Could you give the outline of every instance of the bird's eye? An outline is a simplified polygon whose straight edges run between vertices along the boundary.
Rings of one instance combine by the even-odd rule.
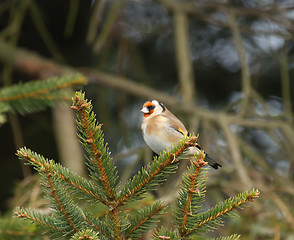
[[[155,108],[155,105],[151,105],[147,107],[149,110],[149,111]]]

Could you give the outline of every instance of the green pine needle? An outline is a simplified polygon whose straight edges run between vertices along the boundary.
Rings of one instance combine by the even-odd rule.
[[[88,230],[83,230],[76,233],[71,237],[71,240],[99,240],[102,238],[99,238],[99,234],[90,229],[86,229]]]
[[[45,165],[49,166],[51,172],[55,172],[55,177],[63,180],[64,184],[72,190],[76,192],[81,199],[85,199],[93,203],[104,202],[106,197],[105,195],[102,195],[103,192],[99,185],[96,185],[92,182],[82,177],[75,173],[70,169],[64,167],[56,163],[52,160],[45,159],[44,157],[26,148],[19,149],[17,154],[21,160],[29,161],[27,163],[35,167],[36,170],[40,172],[41,176],[43,176],[46,182],[47,176],[43,170]]]
[[[69,196],[68,192],[64,190],[64,183],[57,174],[54,167],[55,165],[54,161],[46,159],[42,156],[31,151],[25,148],[21,148],[17,153],[20,158],[28,161],[28,163],[34,166],[36,170],[40,173],[41,177],[41,183],[44,191],[48,199],[55,211],[56,219],[58,219],[60,226],[64,226],[61,229],[57,228],[62,232],[66,232],[70,234],[78,231],[78,230],[84,223],[84,215],[82,211],[78,206]]]
[[[23,221],[23,219],[15,217],[12,217],[10,212],[6,212],[5,214],[1,215],[0,222],[0,239],[3,240],[40,240],[40,236],[42,236],[47,228],[47,227],[41,225],[41,224],[37,225],[34,220],[31,220]],[[18,215],[16,211],[20,212],[20,208],[16,208],[14,212],[14,215]]]
[[[112,235],[113,237],[113,233],[111,223],[106,219],[101,220],[97,218],[92,216],[92,213],[85,213],[86,228],[87,227],[88,229],[92,228],[91,229],[100,233],[100,238],[102,238],[104,237],[110,240]]]
[[[49,78],[45,80],[38,80],[25,83],[14,84],[14,85],[0,89],[0,102],[4,103],[9,104],[9,110],[13,109],[22,114],[26,114],[38,111],[44,110],[48,106],[52,106],[56,101],[65,100],[70,100],[72,93],[71,91],[64,91],[68,88],[75,85],[79,85],[86,84],[87,82],[86,78],[80,74],[73,75],[65,75],[67,76]]]
[[[87,164],[89,168],[91,178],[101,186],[101,192],[103,189],[103,195],[105,195],[111,200],[115,198],[116,191],[118,188],[118,174],[112,158],[110,156],[110,152],[108,148],[106,143],[104,143],[104,135],[102,129],[101,130],[102,125],[97,122],[95,113],[92,111],[92,107],[91,102],[89,102],[85,99],[85,95],[81,92],[76,92],[75,96],[73,100],[73,104],[72,109],[76,110],[77,119],[77,123],[78,129],[80,133],[79,135],[80,141],[87,153]]]
[[[199,215],[199,221],[198,225],[195,226],[192,232],[194,233],[199,232],[204,232],[216,229],[218,226],[222,225],[222,221],[221,217],[230,215],[232,213],[231,211],[235,210],[244,204],[249,201],[254,201],[255,198],[259,196],[259,190],[255,189],[254,188],[251,192],[245,191],[239,194],[238,196],[234,197],[228,199],[223,202],[219,203],[214,207],[203,213]]]
[[[101,202],[105,203],[106,199],[106,195],[105,195],[103,190],[100,185],[94,184],[94,182],[84,178],[73,172],[69,169],[64,167],[59,164],[54,164],[52,167],[56,173],[56,177],[57,177],[63,180],[66,185],[73,191],[78,194],[79,199],[84,199],[92,203],[98,204],[96,203]]]
[[[178,234],[178,233],[172,230],[167,229],[163,227],[159,228],[161,229],[156,229],[153,235],[152,239],[155,240],[164,240],[162,239],[171,240],[177,240],[181,239]]]
[[[205,175],[208,171],[208,169],[200,168],[198,173],[196,167],[192,162],[191,165],[188,169],[189,172],[183,176],[183,181],[180,188],[179,195],[175,209],[175,220],[180,230],[183,227],[182,231],[186,230],[193,229],[199,220],[199,214],[202,209],[202,204],[204,201],[206,190],[206,179]],[[196,181],[192,179],[197,171],[197,176],[195,176]]]
[[[130,220],[130,225],[127,230],[125,234],[127,238],[136,239],[140,238],[145,233],[151,229],[154,225],[155,223],[159,222],[159,218],[164,212],[166,208],[166,205],[160,201],[157,202],[151,206],[145,207],[144,208],[139,210]]]
[[[48,230],[49,229],[52,231],[56,231],[58,226],[58,219],[52,216],[49,217],[38,211],[30,209],[16,208],[14,211],[15,215],[19,218],[23,218],[27,219],[36,224],[47,229]]]
[[[236,240],[240,239],[240,235],[236,234],[233,235],[225,237],[219,237],[211,239],[212,240]]]
[[[161,153],[159,157],[155,157],[153,161],[146,166],[140,171],[130,180],[126,182],[120,193],[119,200],[123,202],[140,199],[145,192],[156,189],[159,185],[166,181],[168,177],[176,171],[179,163],[176,159],[179,156],[188,148],[188,143],[193,143],[198,139],[194,137],[190,138],[185,136],[181,141],[173,146],[170,151],[165,151]]]

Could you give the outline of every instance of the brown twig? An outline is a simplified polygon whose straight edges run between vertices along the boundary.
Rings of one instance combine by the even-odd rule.
[[[18,218],[25,218],[33,221],[34,222],[35,222],[41,225],[46,226],[55,230],[57,230],[57,228],[56,227],[52,225],[47,223],[47,222],[42,221],[39,219],[32,216],[25,211],[26,212],[22,212],[16,211],[14,212],[16,213]]]
[[[81,117],[81,123],[84,130],[86,134],[87,139],[86,141],[89,145],[91,147],[92,153],[94,157],[95,158],[91,159],[97,166],[100,172],[101,178],[102,179],[100,179],[103,184],[109,199],[109,200],[113,200],[114,198],[114,189],[110,186],[108,178],[108,176],[106,173],[105,167],[103,165],[101,158],[101,152],[100,150],[95,143],[94,134],[95,136],[95,131],[90,127],[89,122],[89,114],[88,108],[90,104],[90,103],[83,100],[78,95],[76,96],[75,105],[71,107],[73,109],[79,112],[79,113]]]
[[[56,173],[57,178],[58,177],[67,183],[78,189],[87,194],[92,196],[98,200],[96,201],[98,201],[106,205],[107,203],[107,201],[91,191],[87,190],[89,189],[84,188],[80,185],[73,181],[63,175]]]
[[[56,193],[56,190],[53,183],[52,176],[53,174],[48,163],[44,164],[43,164],[33,157],[28,155],[26,152],[19,150],[18,149],[18,154],[28,161],[32,162],[35,164],[39,166],[40,170],[46,174],[47,180],[48,181],[46,185],[50,189],[51,195],[54,199],[59,209],[63,214],[65,217],[67,221],[76,232],[78,232],[79,231],[77,227],[75,225],[69,214],[63,206],[60,200],[59,201],[59,197]]]
[[[127,238],[143,225],[147,220],[151,218],[164,208],[165,206],[166,205],[162,204],[157,208],[152,212],[152,213],[147,216],[132,229],[126,234],[125,239],[129,239]]]
[[[89,78],[89,82],[93,84],[97,84],[116,89],[141,98],[154,99],[164,102],[166,106],[171,106],[174,110],[197,115],[199,118],[211,120],[214,122],[219,122],[218,117],[221,112],[213,111],[208,110],[191,103],[182,103],[176,98],[157,90],[118,75],[108,73],[98,70],[87,68],[82,68],[81,71]],[[23,71],[30,75],[40,78],[44,75],[46,76],[59,75],[70,73],[76,73],[75,69],[57,64],[49,60],[27,51],[18,48],[14,48],[0,40],[0,61],[11,62],[16,69]],[[283,122],[272,119],[262,117],[253,119],[246,119],[234,114],[226,114],[227,120],[230,124],[237,124],[244,127],[263,128],[281,127],[285,124]]]
[[[201,168],[208,164],[208,163],[203,160],[203,156],[202,153],[200,157],[197,161],[193,161],[193,163],[196,168],[194,173],[189,175],[190,180],[191,178],[191,183],[188,191],[188,195],[186,204],[185,209],[183,209],[184,214],[183,219],[183,221],[180,229],[179,229],[181,238],[182,237],[187,236],[187,231],[186,226],[188,221],[188,217],[190,213],[191,204],[193,195],[197,190],[195,187],[199,172]]]
[[[133,189],[129,189],[129,191],[119,199],[119,204],[121,204],[130,198],[146,185],[148,183],[154,179],[154,177],[161,173],[165,168],[173,163],[177,157],[181,154],[188,148],[191,146],[193,146],[197,140],[197,137],[192,137],[179,149],[175,153],[171,153],[170,156],[165,162],[161,163],[159,167],[152,172],[147,174],[149,175],[138,185],[134,188]]]
[[[95,225],[96,224],[91,221],[86,217],[84,219],[90,226],[95,228],[97,231],[105,236],[110,240],[113,240],[113,238],[102,229]]]
[[[192,233],[196,229],[200,227],[204,224],[218,218],[223,215],[231,211],[247,202],[252,202],[256,199],[255,198],[259,196],[259,192],[257,189],[257,192],[253,195],[252,195],[248,193],[246,197],[242,200],[238,201],[240,202],[235,203],[227,208],[218,213],[214,215],[212,215],[208,218],[205,219],[199,223],[198,224],[194,229],[189,230],[186,232],[186,236],[187,236]]]
[[[60,84],[53,88],[39,89],[35,91],[32,91],[28,93],[15,95],[7,97],[1,97],[0,95],[0,101],[3,102],[8,101],[12,101],[29,98],[34,99],[46,99],[51,100],[60,98],[58,99],[62,100],[61,99],[69,100],[67,99],[69,98],[65,97],[46,96],[46,94],[51,92],[52,91],[58,90],[71,87],[75,85],[82,84],[84,84],[88,81],[82,76],[78,76],[80,77],[74,79],[71,81],[66,83]]]

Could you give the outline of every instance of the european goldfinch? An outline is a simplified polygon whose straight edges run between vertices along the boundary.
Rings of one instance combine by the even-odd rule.
[[[177,143],[180,139],[189,134],[187,130],[181,121],[168,110],[163,104],[156,100],[155,100],[145,102],[141,111],[143,114],[143,119],[141,127],[143,135],[144,140],[149,147],[156,153],[159,154],[167,149],[170,149],[173,144]],[[190,147],[188,152],[184,154],[184,157],[193,157],[197,154],[203,150],[198,146],[196,147]],[[222,166],[216,162],[212,159],[206,154],[205,161],[207,161],[210,166],[216,169]]]

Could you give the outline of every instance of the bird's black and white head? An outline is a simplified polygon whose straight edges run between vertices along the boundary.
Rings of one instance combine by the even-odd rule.
[[[145,102],[141,110],[142,114],[143,112],[143,117],[146,118],[153,116],[159,115],[160,114],[166,110],[165,106],[163,104],[156,100],[151,100],[153,101],[149,101]]]

